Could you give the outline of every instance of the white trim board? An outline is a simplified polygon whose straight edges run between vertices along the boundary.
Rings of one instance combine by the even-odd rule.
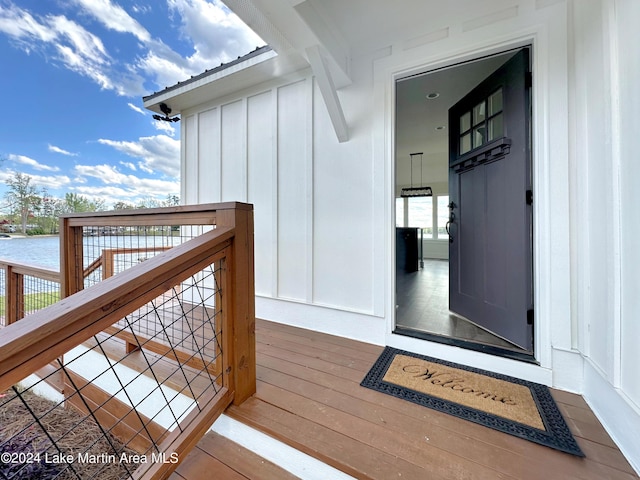
[[[640,429],[640,413],[629,401],[625,400],[622,392],[614,387],[601,376],[589,359],[585,359],[584,366],[584,399],[597,417],[634,470],[640,475],[640,450],[638,446],[638,433]]]

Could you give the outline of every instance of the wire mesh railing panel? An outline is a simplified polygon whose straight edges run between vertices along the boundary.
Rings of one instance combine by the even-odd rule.
[[[20,318],[53,304],[60,300],[60,282],[57,282],[29,275],[23,275],[23,302],[19,302],[20,308],[18,314]]]
[[[0,479],[108,479],[135,478],[134,473],[141,464],[180,461],[169,452],[162,452],[160,444],[169,437],[185,430],[185,418],[205,409],[210,399],[223,390],[225,370],[223,366],[223,277],[226,273],[225,257],[220,255],[215,262],[158,296],[141,308],[117,322],[105,331],[69,351],[45,379],[34,374],[0,395]],[[64,385],[63,394],[50,387],[52,377],[59,377]]]
[[[160,253],[189,240],[214,227],[210,225],[170,226],[165,225],[105,226],[83,227],[82,245],[76,245],[76,251],[83,251],[84,288],[88,287],[118,273],[123,271]]]
[[[32,313],[59,301],[60,297],[60,274],[56,271],[12,262],[0,261],[0,325],[6,326]]]

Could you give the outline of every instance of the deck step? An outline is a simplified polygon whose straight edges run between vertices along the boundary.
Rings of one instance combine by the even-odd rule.
[[[101,341],[101,350],[97,350],[99,353],[102,349],[111,361],[140,373],[151,379],[190,397],[198,397],[210,385],[206,377],[199,375],[197,370],[185,365],[178,372],[176,368],[177,362],[168,357],[144,350],[144,354],[140,351],[126,352],[126,342],[121,339],[101,333],[96,336]],[[93,338],[82,344],[87,348],[94,348],[98,342]],[[185,388],[185,375],[190,379],[190,388]]]
[[[96,386],[81,376],[68,369],[64,387],[67,397],[65,404],[77,410],[84,415],[89,414],[88,407],[102,427],[111,432],[123,444],[137,452],[143,454],[151,450],[154,444],[160,444],[168,432],[160,426],[115,397]]]
[[[53,363],[51,363],[43,367],[34,373],[42,379],[50,386],[56,391],[61,394],[65,393],[64,392],[64,385],[63,374],[58,365]]]
[[[205,478],[218,478],[232,480],[294,480],[300,478],[259,455],[218,433],[210,431],[199,441],[197,445],[184,459],[169,479],[174,480],[197,480]]]

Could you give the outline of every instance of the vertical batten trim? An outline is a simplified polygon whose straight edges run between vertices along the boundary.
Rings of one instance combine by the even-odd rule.
[[[274,238],[272,244],[273,251],[272,288],[272,294],[273,298],[279,298],[279,202],[279,122],[279,87],[274,87],[272,100],[273,102],[272,112],[273,156],[273,175],[272,179],[273,183],[273,232]]]
[[[186,166],[187,158],[187,126],[186,126],[189,116],[185,117],[184,115],[181,115],[180,136],[181,136],[180,161],[180,202],[182,205],[186,204],[186,182],[187,176],[186,177],[187,164]]]
[[[307,87],[307,103],[308,107],[307,111],[306,134],[306,152],[305,156],[307,168],[306,170],[307,208],[307,250],[306,254],[307,258],[306,264],[307,270],[307,287],[306,297],[308,302],[314,303],[314,120],[315,102],[314,93],[314,79],[311,75],[306,83]]]
[[[241,157],[243,158],[242,185],[242,197],[241,201],[248,203],[249,177],[248,140],[249,131],[248,124],[249,120],[248,113],[248,97],[244,96],[242,99],[242,114],[243,116],[242,123],[244,130],[242,137],[243,137]]]
[[[619,45],[617,41],[615,1],[603,4],[605,22],[606,30],[604,37],[608,39],[609,62],[610,60],[608,84],[610,94],[611,132],[612,199],[613,205],[612,223],[613,247],[613,260],[612,264],[613,274],[613,307],[613,374],[612,383],[615,388],[621,388],[622,364],[622,267],[621,261],[622,253],[622,240],[621,229],[622,225],[621,178],[621,162],[620,141],[621,137],[620,82]]]
[[[217,165],[216,165],[218,173],[218,188],[217,201],[221,203],[223,196],[223,161],[222,128],[223,130],[222,115],[223,105],[219,104],[216,110],[217,126],[214,141],[214,151],[217,150]]]
[[[201,143],[202,137],[200,133],[201,124],[200,117],[203,111],[199,111],[193,115],[194,121],[191,127],[194,129],[195,149],[194,156],[195,154],[195,164],[190,167],[195,172],[194,179],[195,185],[191,186],[196,190],[196,203],[203,203],[203,193],[200,187],[200,181],[201,163],[203,160],[201,152]]]

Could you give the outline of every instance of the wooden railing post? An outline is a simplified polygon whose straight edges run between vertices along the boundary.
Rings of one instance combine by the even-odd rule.
[[[230,290],[231,298],[226,304],[231,311],[224,314],[230,316],[229,320],[233,337],[233,350],[230,362],[232,370],[231,378],[234,385],[229,389],[235,391],[234,404],[239,405],[256,392],[255,321],[254,251],[254,236],[253,205],[241,203],[230,203],[218,210],[216,226],[226,226],[235,228],[235,235],[233,243],[231,259],[226,263],[231,275],[226,287]]]
[[[14,272],[12,265],[6,265],[5,289],[6,303],[5,325],[9,325],[19,320],[24,317],[25,306],[24,301],[24,275]]]
[[[83,262],[83,227],[70,227],[68,218],[62,217],[60,220],[60,251],[61,285],[60,297],[65,298],[83,289],[84,287]]]

